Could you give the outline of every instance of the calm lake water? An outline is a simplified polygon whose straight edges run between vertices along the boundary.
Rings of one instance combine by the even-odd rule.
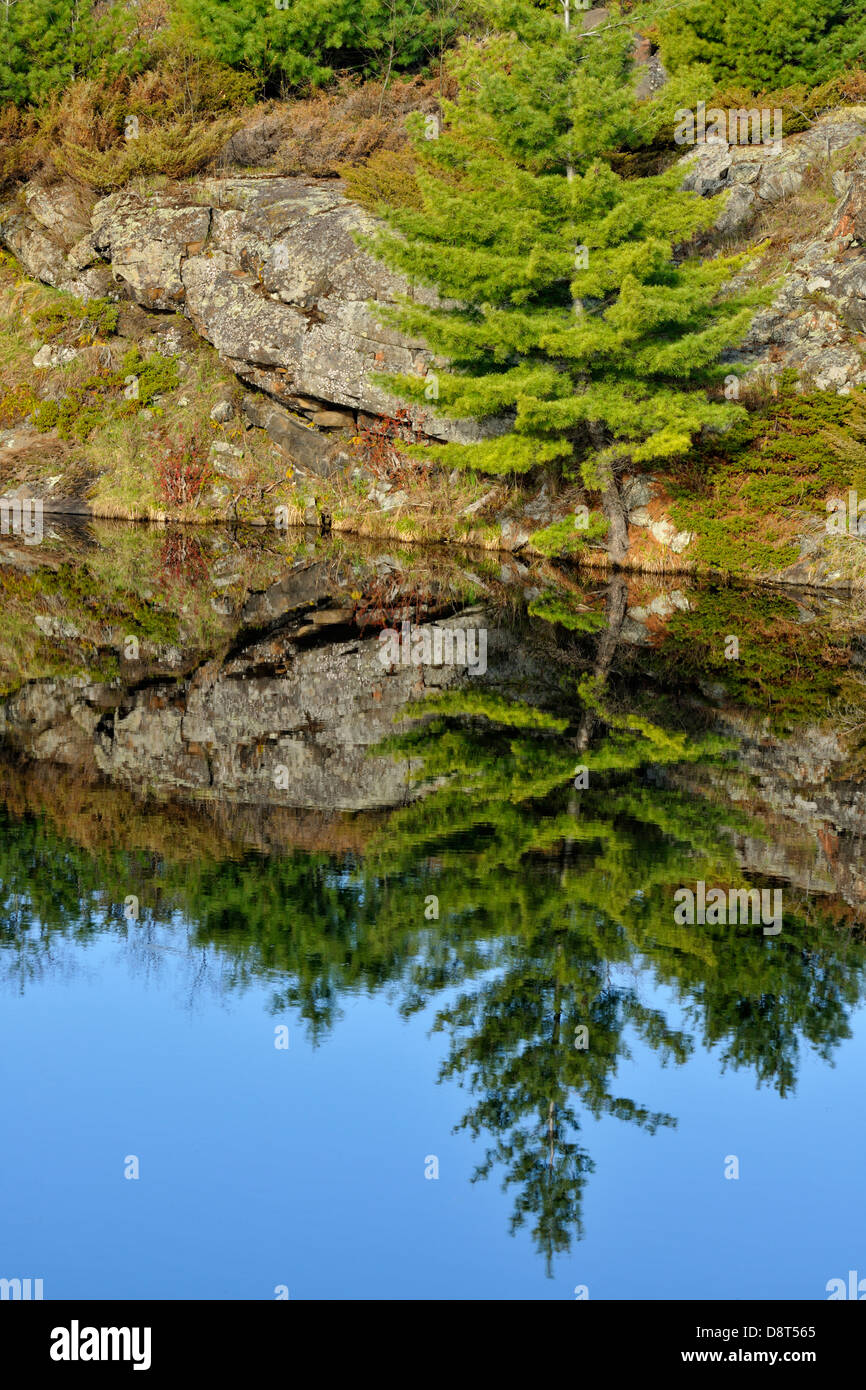
[[[866,1277],[863,1146],[866,1111],[866,799],[866,614],[847,596],[768,593],[655,578],[605,579],[496,556],[375,549],[328,538],[93,526],[56,527],[38,547],[3,539],[0,555],[0,1037],[6,1169],[16,1180],[0,1221],[0,1278],[42,1278],[45,1299],[504,1298],[827,1298],[829,1280]],[[434,626],[455,660],[432,665]]]

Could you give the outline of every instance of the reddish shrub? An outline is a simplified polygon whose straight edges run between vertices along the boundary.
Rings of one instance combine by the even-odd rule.
[[[156,477],[162,500],[170,506],[181,506],[196,502],[209,472],[209,438],[200,425],[193,424],[187,427],[181,427],[173,437],[165,430],[161,431],[160,443],[161,451],[156,464]]]

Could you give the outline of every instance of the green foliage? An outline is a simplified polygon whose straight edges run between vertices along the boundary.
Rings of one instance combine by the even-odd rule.
[[[851,657],[848,635],[827,630],[822,623],[802,624],[795,603],[774,594],[723,588],[703,591],[700,602],[692,611],[675,613],[669,621],[658,659],[677,683],[720,682],[729,700],[765,715],[774,729],[783,733],[805,723],[826,720],[842,688]],[[730,660],[725,652],[728,635],[738,637],[739,657]]]
[[[59,296],[50,306],[32,316],[34,327],[49,341],[61,341],[72,346],[86,346],[96,338],[107,338],[116,331],[120,306],[104,298],[83,301],[65,294]]]
[[[93,0],[16,0],[3,6],[0,15],[0,103],[11,101],[17,104],[36,103],[67,83],[71,78],[93,63],[100,45],[93,13]]]
[[[590,516],[588,526],[578,527],[574,518],[566,518],[538,531],[534,532],[531,539],[533,547],[542,554],[549,557],[576,554],[589,542],[603,539],[607,532],[608,524],[604,517],[596,513]]]
[[[695,0],[675,6],[664,3],[645,6],[638,14],[646,20],[656,14],[663,61],[674,72],[688,65],[705,64],[717,80],[737,80],[757,91],[803,82],[812,85],[859,63],[866,47],[866,0],[728,0],[723,6],[712,0]]]
[[[795,539],[804,511],[824,516],[824,501],[829,491],[851,486],[866,489],[866,452],[858,448],[857,411],[862,409],[857,398],[839,396],[834,392],[800,390],[793,372],[783,373],[776,392],[757,404],[745,421],[722,440],[702,440],[689,463],[687,481],[671,487],[675,500],[669,511],[676,524],[697,534],[696,557],[701,563],[729,573],[769,573],[795,561],[799,550]]]
[[[0,393],[0,428],[4,428],[21,422],[30,416],[39,406],[39,400],[29,383],[18,383]]]
[[[177,389],[180,379],[176,359],[154,353],[143,359],[138,348],[133,346],[125,355],[118,371],[96,371],[72,388],[59,400],[43,401],[34,412],[34,425],[44,433],[55,428],[61,438],[86,441],[93,431],[111,419],[150,406],[158,395]],[[128,397],[123,393],[134,376],[139,392],[136,397]]]
[[[408,704],[404,711],[405,717],[413,719],[432,714],[438,718],[457,714],[464,718],[478,718],[513,728],[545,730],[563,733],[568,726],[568,720],[537,708],[524,701],[512,700],[488,691],[450,690],[426,697],[423,701]]]
[[[178,642],[180,629],[176,615],[163,609],[158,610],[142,601],[134,591],[120,586],[108,591],[104,577],[81,565],[62,564],[57,570],[44,569],[39,571],[36,581],[37,592],[49,599],[61,599],[66,613],[80,615],[79,620],[90,619],[107,624],[116,623],[122,617],[124,632],[159,642]]]
[[[140,406],[149,406],[155,396],[177,389],[180,383],[177,359],[154,352],[143,359],[138,348],[134,347],[126,353],[116,380],[132,375],[138,379],[138,401]]]
[[[456,30],[456,6],[437,5],[433,0],[283,0],[278,7],[273,0],[178,0],[178,14],[202,46],[223,64],[252,72],[263,85],[297,87],[318,86],[333,77],[336,68],[350,66],[369,75],[382,75],[419,66],[437,55]]]
[[[856,489],[862,494],[866,489],[866,394],[861,390],[850,393],[845,409],[835,413],[835,419],[832,414],[823,433],[823,439],[847,476],[847,485]],[[843,481],[836,473],[836,480]],[[830,412],[825,412],[825,420]],[[840,420],[845,424],[840,428]]]
[[[718,354],[745,334],[756,297],[723,298],[721,288],[739,260],[676,259],[673,251],[714,220],[714,203],[679,190],[679,171],[627,180],[614,172],[606,155],[633,129],[629,34],[620,28],[604,29],[590,46],[564,31],[556,16],[536,10],[532,22],[544,40],[526,44],[512,34],[465,46],[451,66],[461,86],[456,103],[445,103],[446,126],[437,140],[426,140],[418,123],[415,130],[421,210],[396,202],[379,206],[391,229],[363,243],[414,282],[433,286],[458,307],[430,307],[413,300],[379,312],[382,319],[425,341],[451,365],[438,374],[438,410],[451,418],[511,419],[511,429],[474,444],[419,445],[411,454],[492,474],[521,473],[539,465],[579,466],[585,485],[598,490],[623,466],[647,464],[686,453],[700,428],[729,421],[738,408],[709,400],[702,389],[721,380]],[[422,406],[426,379],[401,375],[382,379],[388,389]]]
[[[589,608],[570,594],[557,591],[547,591],[532,599],[528,607],[529,615],[566,628],[572,631],[591,632],[599,630],[605,626],[605,617],[603,613]]]

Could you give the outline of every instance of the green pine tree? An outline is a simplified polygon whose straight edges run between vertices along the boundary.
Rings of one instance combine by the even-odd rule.
[[[825,80],[861,60],[866,33],[866,0],[729,0],[722,6],[714,0],[696,0],[674,7],[656,0],[638,13],[644,24],[657,17],[663,59],[672,72],[691,63],[706,64],[716,80],[742,82],[757,93],[802,82],[813,83]]]
[[[94,18],[92,0],[3,0],[0,10],[0,102],[10,101],[20,105],[39,102],[73,78],[88,71],[104,48]]]
[[[413,283],[434,287],[445,301],[433,307],[406,297],[398,307],[379,309],[383,320],[424,341],[448,366],[437,372],[434,393],[428,377],[382,377],[389,390],[422,406],[434,394],[441,415],[507,423],[477,443],[424,446],[420,452],[446,466],[470,467],[492,474],[522,473],[539,465],[556,466],[601,493],[614,560],[624,553],[627,526],[615,478],[624,470],[685,454],[702,427],[725,427],[739,407],[710,400],[705,392],[731,370],[718,363],[723,350],[743,339],[756,297],[723,297],[721,290],[739,261],[732,257],[703,262],[679,251],[717,215],[713,203],[680,190],[681,169],[650,177],[624,178],[611,167],[610,153],[634,137],[630,31],[614,25],[586,36],[564,29],[556,15],[523,8],[504,18],[516,28],[481,45],[465,44],[451,65],[461,85],[457,101],[445,104],[445,126],[437,138],[415,126],[420,208],[383,202],[377,209],[388,225],[364,244]]]
[[[336,68],[348,67],[366,74],[387,76],[430,59],[452,36],[457,20],[428,0],[177,0],[178,13],[208,52],[225,64],[252,72],[267,87],[318,85],[332,78]]]

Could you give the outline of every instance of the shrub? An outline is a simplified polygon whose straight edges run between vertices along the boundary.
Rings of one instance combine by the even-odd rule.
[[[381,204],[405,208],[420,209],[423,205],[421,193],[415,174],[415,158],[409,149],[395,151],[383,150],[376,151],[367,162],[359,167],[347,166],[340,169],[349,198],[374,213]]]
[[[802,83],[811,86],[860,63],[866,44],[866,0],[729,0],[722,6],[714,0],[692,0],[692,4],[659,7],[657,22],[663,61],[673,73],[694,63],[705,64],[719,82],[740,82],[753,91]],[[653,14],[654,5],[640,13]]]
[[[5,428],[19,423],[30,416],[39,403],[31,387],[25,383],[20,383],[5,391],[0,397],[0,427]]]
[[[177,0],[180,19],[219,62],[251,72],[270,90],[316,87],[330,80],[337,68],[350,68],[368,75],[387,75],[419,66],[438,56],[457,30],[457,2],[450,6],[431,0],[283,0],[278,8],[272,0]]]
[[[61,340],[69,346],[86,346],[98,338],[107,338],[116,330],[120,307],[105,298],[93,299],[84,302],[72,296],[63,296],[43,310],[32,315],[34,326],[47,340],[55,342]]]
[[[70,140],[63,141],[54,161],[57,168],[103,193],[121,188],[133,177],[151,174],[160,174],[175,179],[188,177],[210,162],[220,151],[241,123],[239,118],[227,117],[196,121],[186,115],[171,123],[141,130],[138,138],[119,143],[104,151],[84,148]]]
[[[195,423],[180,427],[174,436],[166,430],[161,431],[158,448],[162,451],[156,462],[156,476],[159,492],[164,502],[171,506],[184,506],[197,501],[209,471],[209,441],[201,425]]]

